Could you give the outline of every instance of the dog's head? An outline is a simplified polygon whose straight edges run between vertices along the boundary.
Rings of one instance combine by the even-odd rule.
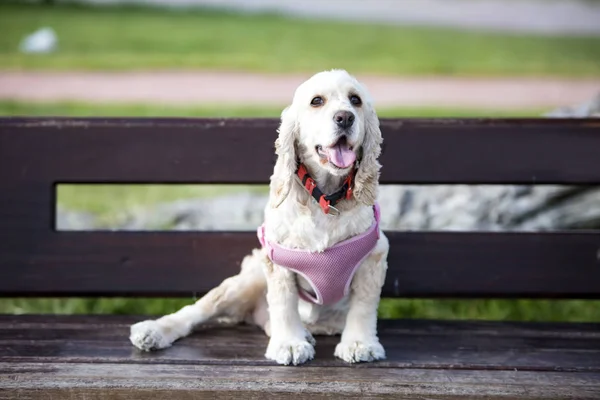
[[[380,165],[377,160],[382,140],[378,119],[368,92],[356,79],[343,70],[334,70],[318,73],[303,83],[296,89],[292,103],[282,112],[279,136],[276,142],[276,151],[278,158],[272,179],[274,200],[278,205],[287,196],[298,162],[304,163],[318,181],[323,176],[345,177],[356,166],[353,193],[358,201],[370,206],[376,201]]]

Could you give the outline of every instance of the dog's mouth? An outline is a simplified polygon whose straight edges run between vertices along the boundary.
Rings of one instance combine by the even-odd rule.
[[[324,148],[320,145],[316,146],[315,150],[321,158],[326,159],[333,166],[340,169],[345,169],[352,165],[356,159],[356,154],[352,145],[348,141],[344,135],[334,144]]]

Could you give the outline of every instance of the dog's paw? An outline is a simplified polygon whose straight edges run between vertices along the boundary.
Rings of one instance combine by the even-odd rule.
[[[376,340],[367,342],[357,341],[341,341],[336,347],[334,354],[337,357],[349,363],[368,362],[384,359],[386,358],[384,347]]]
[[[163,333],[161,328],[157,322],[152,320],[146,320],[132,325],[130,329],[130,340],[133,345],[143,351],[148,351],[162,349],[169,347],[173,342]]]
[[[298,365],[314,358],[315,352],[313,345],[306,340],[296,339],[286,340],[280,341],[271,339],[267,348],[265,357],[278,363],[284,365]]]

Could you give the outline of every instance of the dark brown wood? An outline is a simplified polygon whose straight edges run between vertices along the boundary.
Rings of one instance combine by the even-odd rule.
[[[278,367],[263,357],[268,338],[253,326],[205,326],[168,349],[150,354],[137,351],[127,340],[130,324],[143,318],[128,316],[0,316],[0,398],[215,398],[275,398],[290,395],[301,398],[387,398],[490,399],[513,398],[591,399],[600,397],[600,325],[421,321],[380,321],[379,335],[389,358],[378,363],[349,366],[331,356],[339,337],[317,337],[317,358],[304,367]],[[18,119],[0,119],[0,295],[186,295],[203,293],[238,270],[241,258],[258,243],[253,233],[206,232],[53,232],[54,187],[55,183],[265,183],[272,170],[276,120]],[[383,183],[547,183],[600,184],[599,120],[384,120]],[[596,232],[560,233],[512,233],[388,232],[392,247],[385,296],[537,297],[600,298],[600,234]]]
[[[418,320],[414,319],[392,320],[379,320],[379,329],[391,334],[396,334],[460,336],[475,334],[482,336],[507,336],[524,339],[531,338],[563,338],[600,339],[600,323],[525,322],[516,322],[504,321],[500,323],[492,321],[479,320],[461,321],[435,320]],[[42,314],[8,315],[0,314],[0,331],[9,336],[13,336],[11,332],[22,329],[30,330],[29,334],[34,335],[33,330],[49,332],[53,330],[80,330],[85,329],[96,330],[96,335],[101,335],[100,330],[108,326],[117,329],[126,329],[133,323],[153,316],[131,315],[46,315]],[[204,324],[201,330],[210,329],[214,326],[219,327],[223,324]]]
[[[0,296],[30,295],[139,296],[143,295],[184,296],[199,295],[218,285],[224,278],[238,273],[241,260],[258,242],[254,233],[238,232],[50,232],[27,236],[20,233],[16,224],[0,242]],[[542,233],[388,232],[391,245],[387,278],[383,292],[385,296],[418,297],[463,297],[600,298],[600,261],[598,257],[600,233]]]
[[[64,182],[143,182],[266,183],[274,164],[273,145],[277,121],[273,119],[240,120],[154,119],[44,119],[2,118],[0,126],[0,296],[27,295],[186,295],[203,293],[237,271],[242,257],[258,244],[254,233],[211,233],[53,232],[54,184]],[[383,157],[383,183],[532,183],[600,183],[599,120],[535,120],[382,120],[386,146]],[[537,234],[477,233],[394,233],[389,233],[392,245],[388,278],[384,291],[385,296],[540,297],[585,298],[600,297],[600,234],[596,232]]]
[[[271,174],[275,159],[273,148],[278,120],[272,119],[113,119],[0,118],[0,230],[7,218],[18,218],[22,227],[47,229],[52,223],[53,186],[58,183],[265,183]],[[600,147],[600,122],[596,119],[567,120],[555,119],[505,120],[434,120],[406,119],[402,120],[382,120],[385,147],[382,156],[383,170],[381,180],[383,184],[396,183],[545,183],[600,184],[600,161],[595,150]]]
[[[380,338],[387,351],[387,361],[350,366],[334,358],[332,354],[339,337],[317,337],[316,359],[301,367],[280,367],[263,358],[268,339],[259,329],[248,326],[225,327],[219,326],[205,327],[167,349],[145,354],[132,347],[127,338],[130,324],[145,317],[122,316],[0,316],[0,397],[18,394],[29,399],[51,390],[59,397],[68,386],[70,393],[95,397],[103,395],[141,396],[151,390],[170,390],[177,393],[229,396],[245,395],[249,397],[267,390],[270,394],[297,393],[313,396],[347,398],[415,396],[429,398],[499,398],[503,396],[525,398],[593,398],[600,390],[600,324],[574,324],[416,321],[380,321]]]
[[[479,370],[600,372],[600,324],[587,323],[555,324],[484,322],[385,320],[379,323],[379,337],[387,352],[387,359],[373,364],[362,364],[354,368],[399,368]],[[227,365],[236,366],[276,366],[263,356],[269,338],[261,331],[253,326],[213,326],[201,327],[189,337],[182,339],[168,349],[149,353],[139,351],[132,346],[128,339],[130,324],[149,317],[78,316],[62,317],[2,316],[0,320],[0,362],[50,362],[57,363],[86,362],[153,364]],[[307,365],[314,367],[349,367],[345,363],[332,356],[339,337],[317,336],[316,358]]]
[[[552,400],[573,399],[597,399],[600,392],[599,376],[595,373],[584,373],[501,371],[341,368],[299,367],[250,367],[171,365],[140,365],[75,363],[71,364],[55,363],[0,363],[0,399],[45,399],[52,398],[87,399],[104,399],[108,398],[131,399],[274,399],[290,397],[301,399],[420,399],[460,400],[479,399],[493,400],[510,399]]]
[[[5,183],[38,184],[45,186],[55,182],[240,183],[265,183],[272,172],[275,158],[273,149],[278,119],[113,119],[7,118],[0,118],[0,180]],[[600,148],[600,121],[596,119],[435,119],[382,119],[381,123],[384,140],[382,183],[469,183],[551,183],[600,184],[600,161],[595,150]]]

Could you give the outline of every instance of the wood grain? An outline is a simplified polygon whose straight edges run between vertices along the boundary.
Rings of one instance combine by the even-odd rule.
[[[220,366],[95,364],[77,363],[73,364],[55,363],[50,364],[28,363],[18,364],[0,363],[0,399],[18,398],[29,399],[62,397],[77,398],[158,398],[173,396],[177,398],[238,398],[255,399],[291,395],[298,398],[393,398],[402,399],[417,398],[440,399],[504,399],[509,398],[532,399],[593,399],[600,394],[599,374],[585,373],[572,374],[556,372],[546,373],[511,371],[462,371],[398,369],[295,367],[242,367]]]
[[[274,165],[274,142],[279,121],[275,119],[245,119],[51,118],[5,118],[0,118],[0,179],[5,182],[17,178],[22,182],[44,184],[59,182],[232,183],[266,183]],[[600,122],[596,119],[382,119],[381,126],[384,142],[381,183],[469,183],[551,183],[600,184],[600,162],[596,151],[600,146]]]
[[[191,296],[205,293],[226,278],[238,273],[241,259],[259,244],[255,234],[246,232],[49,232],[35,235],[22,228],[16,219],[11,227],[0,235],[0,296],[69,296]],[[600,262],[597,255],[600,248],[600,234],[586,232],[534,233],[388,232],[391,247],[387,277],[383,292],[385,297],[443,297],[600,298]]]
[[[301,367],[281,367],[263,358],[267,337],[257,329],[249,326],[204,326],[169,349],[148,353],[138,351],[128,341],[129,324],[148,317],[140,316],[94,316],[0,315],[0,399],[33,399],[62,398],[83,399],[118,398],[126,399],[199,398],[251,399],[280,398],[292,395],[299,398],[400,399],[418,398],[454,400],[463,399],[596,399],[600,394],[600,324],[551,323],[514,323],[471,321],[385,320],[379,323],[380,338],[387,351],[387,360],[369,364],[349,365],[333,358],[333,349],[339,338],[317,336],[316,359]]]
[[[367,367],[376,368],[463,369],[541,371],[600,372],[600,324],[529,324],[525,323],[416,321],[390,320],[380,322],[379,337],[387,352],[387,359]],[[0,318],[0,362],[96,362],[150,364],[168,364],[258,366],[274,366],[263,356],[269,339],[257,328],[245,325],[232,327],[216,326],[201,327],[192,335],[177,342],[173,347],[153,353],[140,352],[128,342],[129,325],[146,317],[115,318],[111,316],[63,317],[46,316],[40,317],[15,316]],[[340,337],[317,336],[317,357],[309,365],[317,367],[345,367],[344,363],[332,356]]]

